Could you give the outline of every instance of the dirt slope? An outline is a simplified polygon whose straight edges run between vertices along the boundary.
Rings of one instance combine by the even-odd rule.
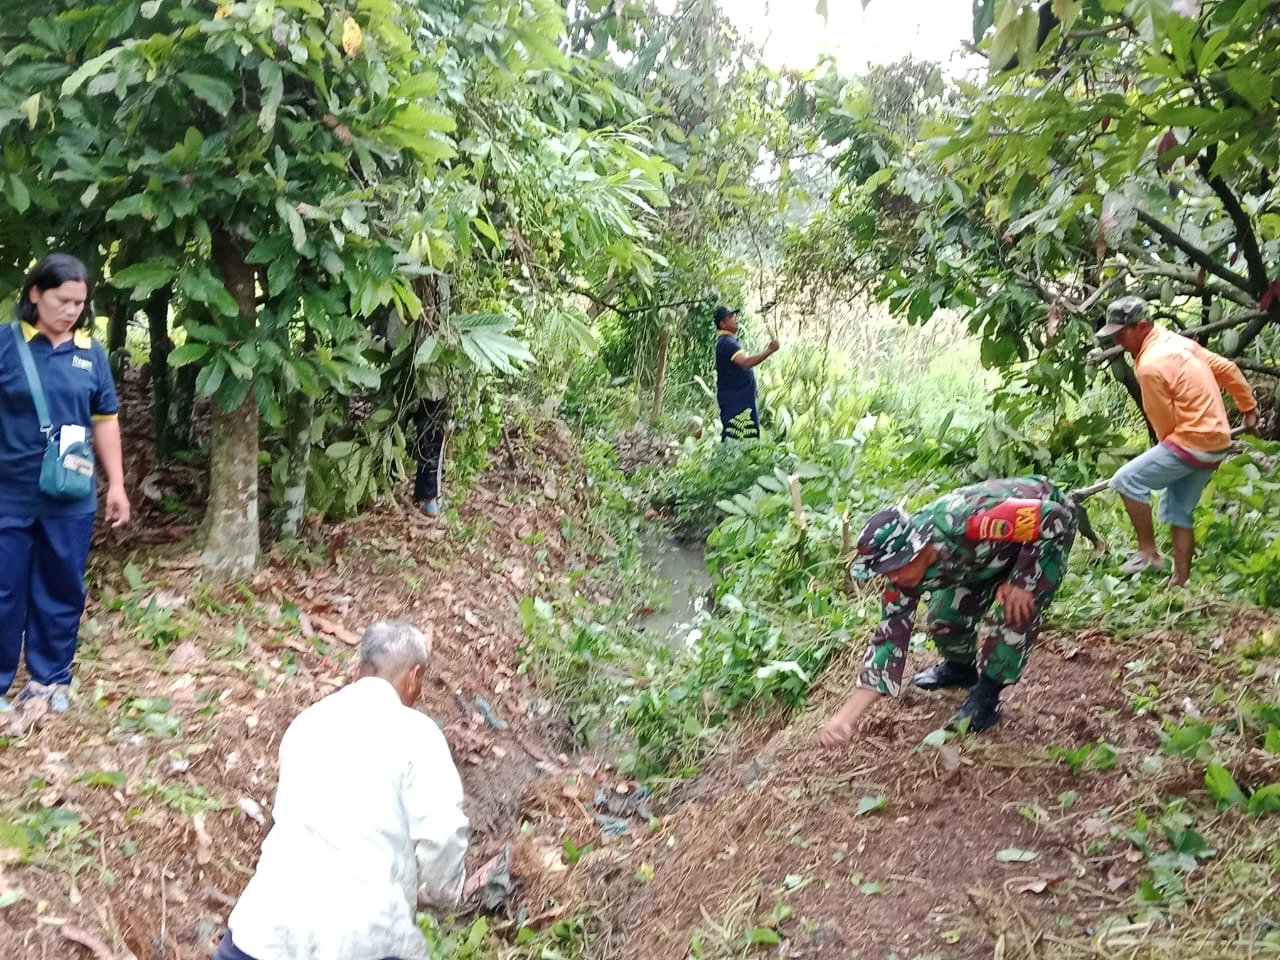
[[[520,449],[520,470],[496,470],[471,492],[454,523],[435,523],[404,507],[390,507],[353,523],[314,530],[309,567],[274,561],[248,585],[216,593],[195,582],[194,559],[180,553],[99,551],[77,676],[80,695],[66,717],[24,716],[8,727],[0,744],[0,904],[0,957],[64,956],[206,958],[221,932],[229,906],[247,881],[269,822],[279,736],[298,711],[347,681],[359,629],[380,616],[404,617],[429,629],[434,637],[436,676],[422,707],[444,727],[462,773],[472,827],[473,866],[516,835],[523,796],[534,780],[558,769],[563,734],[554,708],[517,673],[521,635],[515,612],[520,597],[573,566],[590,566],[585,537],[566,543],[565,532],[583,525],[589,509],[562,442],[553,437]],[[164,528],[143,523],[131,541],[145,543],[167,539]]]
[[[1218,825],[1236,849],[1217,858],[1223,872],[1200,874],[1204,897],[1164,920],[1125,925],[1116,921],[1134,913],[1133,894],[1149,871],[1145,858],[1124,835],[1141,809],[1164,809],[1204,790],[1204,775],[1177,758],[1158,758],[1156,709],[1207,711],[1214,687],[1239,685],[1242,677],[1190,636],[1156,634],[1123,644],[1101,635],[1048,636],[1025,680],[1006,696],[1006,719],[996,731],[937,749],[921,742],[948,719],[961,695],[909,691],[895,710],[883,710],[871,723],[867,738],[846,756],[815,751],[812,740],[825,713],[840,701],[839,683],[832,677],[816,708],[771,735],[766,722],[753,742],[741,742],[671,799],[660,829],[631,845],[607,848],[585,859],[575,877],[576,895],[593,902],[606,927],[593,956],[618,958],[778,956],[947,959],[1079,956],[1241,957],[1237,936],[1261,937],[1269,929],[1268,883],[1260,884],[1261,901],[1244,904],[1226,891],[1225,874],[1269,876],[1274,834],[1228,813]],[[1100,743],[1115,749],[1076,774],[1049,750]],[[1252,749],[1255,782],[1275,782],[1280,769],[1277,758]],[[1217,645],[1247,644],[1259,627],[1258,617],[1243,617]],[[1244,681],[1257,695],[1276,694],[1275,671]],[[931,658],[916,656],[910,668],[926,665]]]

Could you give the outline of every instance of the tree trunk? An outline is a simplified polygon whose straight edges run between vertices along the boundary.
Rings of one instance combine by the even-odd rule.
[[[1155,445],[1157,438],[1143,407],[1141,389],[1135,373],[1123,356],[1121,355],[1110,358],[1110,367],[1114,377],[1124,386],[1142,414],[1151,443]]]
[[[255,392],[251,389],[237,408],[225,413],[215,402],[211,425],[210,494],[203,527],[205,541],[201,561],[214,579],[228,580],[242,578],[251,573],[258,560],[260,539],[258,523],[258,413]],[[219,229],[213,236],[213,255],[226,288],[237,304],[242,317],[251,328],[256,320],[255,273],[246,261],[244,242]]]
[[[656,429],[662,414],[670,338],[669,328],[663,327],[659,335],[652,405],[650,416],[650,426]]]
[[[121,299],[114,303],[110,309],[107,339],[107,350],[113,374],[118,381],[123,373],[127,334],[127,326],[132,313],[130,302],[122,292]]]
[[[306,494],[312,448],[311,436],[316,400],[303,390],[299,390],[286,400],[285,442],[289,458],[282,499],[277,516],[277,529],[282,539],[299,539],[306,512]],[[310,354],[314,349],[314,334],[309,324],[303,339],[303,353]]]
[[[175,452],[168,429],[172,396],[172,381],[167,359],[173,348],[169,330],[168,315],[171,291],[168,287],[152,291],[144,307],[148,322],[150,350],[150,364],[153,406],[153,428],[157,460],[169,460]]]

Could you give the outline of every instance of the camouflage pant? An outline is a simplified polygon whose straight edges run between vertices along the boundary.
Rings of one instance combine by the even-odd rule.
[[[1015,683],[1019,678],[1042,625],[1042,619],[1066,572],[1068,556],[1074,539],[1073,531],[1052,547],[1045,546],[1040,557],[1041,574],[1032,588],[1035,605],[1032,621],[1022,631],[1006,626],[1003,604],[992,609],[996,591],[1004,580],[999,579],[937,591],[933,594],[930,604],[927,630],[943,659],[977,666],[980,672],[990,679],[1005,685]],[[978,631],[984,617],[982,643],[978,643]]]

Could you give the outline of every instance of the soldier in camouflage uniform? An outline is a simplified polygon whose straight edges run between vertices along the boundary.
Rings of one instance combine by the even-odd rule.
[[[882,620],[871,640],[855,692],[823,729],[821,741],[828,748],[847,743],[862,715],[881,697],[899,694],[916,609],[924,593],[931,593],[927,631],[943,658],[942,662],[912,678],[921,689],[970,688],[968,698],[949,724],[954,729],[966,720],[974,733],[1000,721],[1000,689],[1017,681],[1040,629],[1042,617],[1063,579],[1078,523],[1075,507],[1059,489],[1043,476],[995,480],[959,488],[909,516],[899,508],[886,509],[873,516],[860,535],[852,571],[860,580],[883,574],[890,582],[883,594]],[[979,623],[987,618],[979,639]]]

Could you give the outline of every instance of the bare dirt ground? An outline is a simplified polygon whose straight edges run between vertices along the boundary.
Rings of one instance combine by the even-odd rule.
[[[78,696],[66,717],[23,714],[0,732],[0,931],[0,957],[201,958],[209,956],[235,897],[247,881],[269,823],[279,737],[300,710],[348,680],[360,629],[379,617],[405,618],[431,631],[437,670],[422,707],[443,726],[462,774],[472,828],[473,866],[517,836],[524,796],[534,781],[563,771],[564,734],[556,711],[519,672],[521,633],[515,610],[521,597],[570,571],[592,566],[584,530],[589,511],[580,476],[565,468],[564,442],[552,430],[550,439],[520,445],[521,468],[496,470],[470,492],[455,521],[431,521],[407,506],[388,507],[348,524],[312,526],[303,562],[289,563],[276,554],[251,583],[214,592],[195,580],[196,561],[179,546],[150,547],[188,532],[145,496],[136,497],[141,514],[128,536],[103,535],[91,572],[92,592],[77,667]],[[187,474],[182,468],[148,475],[152,488],[175,489]],[[519,855],[538,856],[525,843]]]
[[[603,603],[613,575],[589,550],[590,498],[566,436],[517,441],[519,469],[495,468],[443,524],[398,505],[345,524],[311,527],[303,557],[274,557],[250,585],[214,592],[196,581],[194,560],[172,541],[186,529],[147,497],[137,530],[98,548],[73,710],[64,717],[24,717],[0,738],[0,957],[201,960],[209,956],[269,826],[279,737],[297,712],[346,681],[359,629],[379,616],[405,617],[432,630],[439,667],[423,708],[444,727],[463,777],[473,829],[472,868],[512,841],[518,892],[506,910],[512,922],[540,928],[569,915],[587,916],[594,935],[583,956],[620,959],[754,956],[895,958],[1237,957],[1250,955],[1225,945],[1276,920],[1271,842],[1229,811],[1212,826],[1241,841],[1187,884],[1187,902],[1163,921],[1127,920],[1148,864],[1125,834],[1141,811],[1203,793],[1204,773],[1180,757],[1157,758],[1159,715],[1224,715],[1240,689],[1277,700],[1275,664],[1244,677],[1228,654],[1270,621],[1262,612],[1238,617],[1219,638],[1157,633],[1122,643],[1100,634],[1047,635],[1023,682],[1007,695],[1005,723],[989,734],[936,746],[923,741],[951,715],[959,695],[914,692],[873,719],[865,739],[846,755],[815,751],[813,736],[856,669],[857,649],[827,672],[807,713],[744,718],[695,778],[638,803],[635,788],[592,757],[573,755],[558,708],[543,698],[524,672],[517,604],[568,577]],[[1280,781],[1275,756],[1245,745],[1236,772],[1256,783]],[[1086,764],[1078,776],[1050,749],[1109,744],[1109,762]],[[1253,876],[1249,896],[1222,893],[1225,873]],[[182,475],[164,474],[151,485],[177,487]]]
[[[631,848],[587,857],[579,870],[580,896],[592,899],[606,924],[597,955],[623,958],[764,956],[953,960],[1059,956],[1244,957],[1240,931],[1259,939],[1275,924],[1270,873],[1275,829],[1254,834],[1235,813],[1215,825],[1240,841],[1229,862],[1232,873],[1257,872],[1262,903],[1221,898],[1220,878],[1204,879],[1184,910],[1160,921],[1124,924],[1147,869],[1144,856],[1124,835],[1139,813],[1204,792],[1204,776],[1177,758],[1158,757],[1156,707],[1207,713],[1213,688],[1229,689],[1241,676],[1206,648],[1249,643],[1265,616],[1240,617],[1221,639],[1157,634],[1122,643],[1099,634],[1048,636],[1022,683],[1006,694],[1005,722],[990,733],[937,747],[922,742],[953,713],[961,694],[911,692],[870,721],[865,739],[846,755],[826,754],[813,745],[818,725],[841,698],[839,678],[830,677],[812,710],[783,727],[761,721],[756,736],[741,738],[695,780],[672,794],[661,828]],[[1075,774],[1050,750],[1105,742],[1115,753]],[[1280,758],[1249,749],[1253,782],[1275,782]],[[1276,695],[1275,670],[1246,682],[1256,695]],[[844,680],[851,680],[859,658],[851,655]],[[909,669],[926,666],[932,658],[917,655]]]

